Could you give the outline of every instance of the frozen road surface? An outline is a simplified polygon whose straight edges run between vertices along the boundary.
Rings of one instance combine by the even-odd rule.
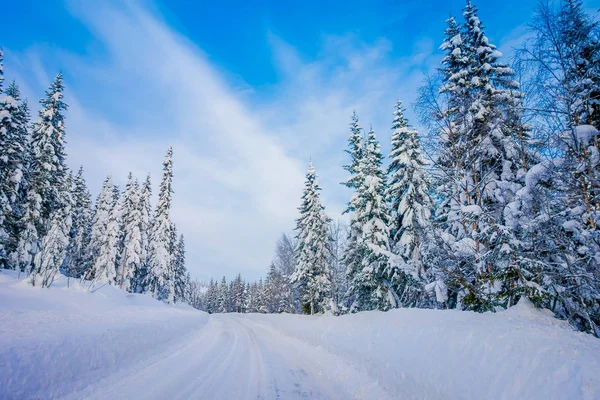
[[[137,366],[110,378],[110,382],[102,381],[68,397],[75,398],[88,397],[98,399],[233,399],[386,399],[395,398],[387,393],[372,379],[358,371],[350,364],[329,353],[323,348],[310,345],[272,330],[268,325],[253,321],[248,315],[230,314],[218,314],[210,317],[209,322],[184,344],[173,352],[153,358],[142,367]]]

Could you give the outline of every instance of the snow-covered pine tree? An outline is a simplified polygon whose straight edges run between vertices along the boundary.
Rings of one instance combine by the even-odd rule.
[[[173,302],[174,291],[171,267],[172,262],[169,250],[169,246],[171,239],[172,224],[170,220],[170,213],[172,194],[172,180],[173,176],[172,161],[172,148],[169,146],[163,165],[163,177],[160,188],[158,201],[155,212],[150,239],[149,264],[146,279],[146,290],[151,293],[155,298],[163,300],[170,303]]]
[[[219,286],[218,291],[218,307],[216,311],[220,313],[224,313],[228,312],[228,295],[229,291],[225,276],[224,278],[224,275]]]
[[[185,265],[185,243],[183,234],[180,235],[176,245],[174,260],[173,264],[174,266],[174,280],[175,278],[174,289],[175,292],[174,297],[175,302],[185,302],[187,289],[188,279],[189,274],[187,272]]]
[[[346,182],[342,183],[347,187],[355,191],[344,213],[354,213],[359,205],[356,197],[356,193],[362,184],[363,176],[360,171],[361,164],[364,152],[364,147],[362,133],[362,129],[359,124],[359,120],[356,112],[354,111],[350,125],[350,134],[348,140],[348,149],[344,151],[350,155],[350,163],[343,168],[351,174]],[[361,267],[361,261],[363,256],[362,252],[364,248],[361,243],[362,237],[362,226],[355,220],[351,218],[345,249],[342,260],[346,268],[346,272],[347,282],[351,282]],[[346,301],[349,297],[346,292]]]
[[[29,110],[26,102],[21,100],[19,88],[13,81],[5,91],[6,95],[2,96],[2,89],[0,84],[0,111],[4,116],[0,122],[0,142],[5,142],[0,147],[0,214],[4,214],[4,218],[0,215],[0,248],[5,248],[0,250],[0,266],[16,269],[16,264],[11,256],[16,251],[22,226],[20,222],[23,215],[25,202],[25,193],[29,155],[29,134],[28,130],[29,118]],[[1,208],[9,206],[4,212]]]
[[[42,108],[39,112],[39,120],[34,125],[32,135],[32,155],[30,161],[30,172],[29,185],[41,198],[40,218],[35,222],[40,236],[44,236],[49,228],[49,220],[51,213],[61,207],[60,191],[66,178],[67,170],[65,163],[66,155],[64,145],[65,128],[64,123],[65,118],[64,113],[68,106],[63,102],[63,92],[64,88],[62,74],[58,73],[50,87],[46,92],[46,97],[40,100]]]
[[[152,210],[150,200],[152,192],[151,185],[150,175],[147,175],[146,179],[141,188],[140,197],[140,214],[141,252],[141,267],[137,270],[137,274],[134,279],[134,286],[133,290],[138,293],[143,293],[147,291],[145,287],[147,272],[149,268],[149,239],[151,231],[151,220]]]
[[[306,312],[312,314],[329,310],[332,301],[330,276],[331,272],[330,257],[328,245],[329,241],[329,225],[330,219],[326,216],[319,194],[320,188],[317,181],[316,171],[311,160],[307,171],[302,203],[299,208],[300,216],[297,221],[297,247],[295,253],[296,268],[290,282],[297,284],[303,290],[303,301]],[[276,273],[274,263],[272,267],[274,278]]]
[[[93,271],[92,285],[99,283],[114,285],[117,281],[117,269],[118,245],[121,234],[120,230],[121,224],[121,215],[120,192],[118,186],[114,185],[111,190],[111,194],[109,202],[109,206],[104,234],[100,237],[100,245],[98,251],[98,255],[92,267]]]
[[[72,218],[71,230],[69,236],[69,244],[64,267],[66,276],[71,277],[79,278],[84,275],[85,270],[89,265],[88,252],[91,231],[91,195],[87,187],[86,181],[83,176],[83,167],[80,167],[79,171],[73,178],[73,182],[71,186],[71,194],[73,205],[71,214]]]
[[[94,267],[99,256],[103,241],[107,231],[107,227],[110,216],[111,206],[111,198],[113,185],[111,176],[110,175],[105,178],[100,192],[96,199],[91,225],[90,239],[87,250],[87,259],[89,264],[85,269],[84,279],[90,280],[94,278],[97,271]]]
[[[392,275],[389,262],[389,211],[386,203],[385,192],[385,177],[381,167],[383,157],[380,150],[380,146],[374,131],[370,129],[365,142],[362,159],[359,166],[360,186],[350,202],[353,206],[354,212],[351,218],[351,226],[358,226],[362,236],[358,242],[360,257],[357,270],[350,278],[348,293],[353,309],[358,310],[370,310],[374,309],[387,310],[398,306],[397,294],[392,289],[390,279]]]
[[[42,287],[50,287],[64,262],[66,255],[71,225],[71,208],[72,202],[70,190],[71,183],[67,178],[62,184],[58,191],[58,198],[59,206],[54,208],[50,217],[49,228],[41,243],[41,250],[35,255],[34,266],[32,273],[31,281],[34,286],[39,285]]]
[[[438,220],[442,225],[443,232],[437,245],[452,257],[446,257],[445,270],[454,294],[452,303],[457,302],[463,308],[481,311],[490,310],[502,302],[499,291],[510,270],[516,268],[514,255],[519,252],[513,229],[504,218],[507,205],[514,201],[517,192],[522,186],[525,173],[524,163],[531,154],[528,149],[529,137],[526,127],[520,122],[521,95],[518,91],[518,84],[511,78],[514,72],[497,60],[501,55],[486,37],[475,7],[468,1],[464,11],[465,22],[461,33],[457,36],[455,23],[450,19],[446,40],[442,47],[447,53],[442,71],[444,83],[440,90],[448,109],[437,118],[443,119],[436,165],[437,191],[442,200]]]
[[[426,247],[427,236],[431,226],[431,211],[433,207],[433,202],[430,196],[425,167],[425,161],[421,153],[419,133],[414,128],[410,126],[405,116],[401,101],[397,101],[394,112],[394,117],[392,128],[390,163],[387,170],[388,180],[387,198],[390,202],[391,208],[391,216],[390,225],[391,241],[390,246],[393,253],[401,257],[398,270],[394,272],[395,289],[399,296],[401,305],[406,307],[425,306],[428,302],[424,292],[424,286],[427,282],[423,257]]]
[[[138,270],[142,267],[142,237],[141,233],[142,223],[142,217],[140,195],[141,195],[138,181],[134,179],[130,171],[123,197],[122,216],[122,228],[123,252],[121,258],[117,276],[120,287],[125,289],[130,292],[135,290],[135,279],[139,274]]]
[[[12,125],[12,117],[11,108],[16,108],[16,103],[13,98],[4,94],[3,84],[4,80],[3,65],[3,52],[0,48],[0,268],[8,268],[8,254],[9,256],[8,244],[10,236],[6,224],[6,218],[12,212],[10,204],[10,187],[6,187],[10,180],[9,170],[8,149],[10,146],[9,130]]]

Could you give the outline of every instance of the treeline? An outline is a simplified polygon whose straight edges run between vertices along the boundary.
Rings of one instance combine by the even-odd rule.
[[[352,312],[364,310],[387,310],[399,307],[445,308],[486,312],[513,306],[524,296],[571,323],[575,328],[600,336],[600,154],[600,29],[578,0],[566,0],[558,4],[543,1],[537,9],[528,40],[518,52],[511,67],[501,62],[502,55],[487,38],[476,7],[468,0],[461,22],[449,17],[441,49],[445,53],[437,73],[427,77],[414,106],[426,131],[418,132],[408,121],[400,101],[394,107],[390,153],[386,167],[375,131],[361,129],[357,113],[352,116],[348,144],[348,179],[344,184],[353,191],[346,211],[351,221],[340,253],[340,241],[332,240],[331,221],[325,213],[313,164],[309,166],[297,224],[292,269],[281,275],[284,288],[276,292],[300,301],[295,307],[285,308],[286,302],[268,301],[271,283],[269,279],[255,285],[244,285],[250,310],[262,312]],[[211,283],[205,297],[206,308],[214,312],[238,311],[239,301],[232,307],[231,285]],[[345,268],[345,276],[338,275],[340,262]]]
[[[150,203],[151,191],[150,176],[141,184],[131,174],[123,191],[107,177],[93,207],[91,197],[81,168],[75,173],[66,166],[65,133],[65,117],[68,106],[63,100],[63,74],[58,74],[41,100],[37,120],[32,124],[27,100],[22,98],[17,84],[13,82],[5,88],[1,50],[0,53],[0,268],[16,270],[29,277],[33,285],[49,288],[61,272],[67,277],[85,280],[90,289],[105,284],[115,285],[134,293],[150,293],[156,298],[168,302],[185,301],[189,298],[190,279],[185,266],[185,248],[183,235],[178,237],[176,228],[170,218],[172,191],[172,148],[168,149],[163,166],[163,176],[158,197],[158,203],[153,211]]]

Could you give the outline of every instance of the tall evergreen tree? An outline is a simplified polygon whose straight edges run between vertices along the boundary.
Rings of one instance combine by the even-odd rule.
[[[170,219],[170,213],[172,193],[172,180],[173,176],[172,163],[172,148],[169,146],[163,165],[163,179],[161,183],[158,202],[156,207],[150,239],[149,266],[146,279],[146,290],[150,292],[156,298],[169,302],[173,302],[174,292],[173,279],[171,267],[172,263],[169,247],[171,239],[171,233],[172,225]]]
[[[67,170],[65,162],[66,155],[64,145],[65,128],[64,123],[65,118],[64,113],[68,106],[63,102],[63,92],[64,88],[62,74],[58,73],[50,87],[46,92],[46,97],[40,100],[42,107],[39,113],[39,120],[34,124],[32,136],[32,156],[30,160],[30,173],[29,184],[41,199],[40,217],[36,224],[39,235],[44,236],[49,226],[48,222],[51,214],[60,207],[60,191],[66,178]]]
[[[381,167],[383,157],[380,150],[380,145],[372,128],[368,134],[365,142],[364,151],[359,168],[359,173],[361,185],[351,200],[354,211],[351,222],[351,226],[358,226],[362,235],[357,245],[359,257],[358,267],[353,275],[349,276],[350,283],[347,296],[352,300],[352,309],[365,310],[377,309],[387,310],[398,306],[397,296],[390,285],[391,272],[389,261],[389,211],[386,203],[385,192],[385,177]]]
[[[78,278],[82,276],[87,266],[89,266],[88,253],[87,254],[90,239],[91,219],[91,195],[87,187],[83,174],[83,167],[80,167],[78,174],[74,176],[71,190],[71,194],[73,205],[71,214],[72,218],[71,230],[69,236],[69,244],[64,268],[66,276]]]
[[[26,175],[29,157],[29,134],[28,130],[29,118],[29,110],[26,102],[21,100],[19,88],[13,81],[7,88],[3,97],[0,84],[0,113],[4,116],[0,122],[0,141],[5,144],[0,146],[0,215],[0,244],[0,260],[0,266],[15,268],[15,263],[11,259],[10,255],[14,253],[18,245],[19,235],[22,228],[20,221],[23,215],[25,202]]]
[[[416,306],[424,299],[419,299],[426,280],[423,259],[423,255],[426,249],[427,234],[430,229],[431,215],[433,203],[429,193],[428,183],[425,170],[425,163],[420,150],[420,141],[418,132],[408,124],[408,120],[405,118],[402,103],[398,100],[394,112],[394,120],[392,126],[393,133],[391,139],[392,149],[389,156],[390,162],[388,169],[388,185],[387,197],[390,202],[392,211],[390,224],[391,240],[390,246],[393,252],[402,258],[399,270],[394,279],[398,285],[397,291],[403,306]]]
[[[297,283],[303,290],[303,301],[307,310],[311,314],[329,309],[332,301],[330,275],[331,271],[330,258],[328,246],[329,238],[329,230],[328,225],[330,221],[324,212],[324,207],[321,202],[319,192],[321,190],[318,184],[316,172],[311,160],[306,176],[305,188],[302,199],[302,203],[299,209],[301,213],[296,226],[298,243],[295,253],[296,257],[296,266],[295,271],[291,278],[291,283]]]
[[[139,274],[139,270],[142,266],[142,236],[141,232],[142,226],[142,214],[140,196],[141,195],[138,181],[129,172],[128,181],[124,193],[123,200],[122,227],[123,243],[123,253],[121,257],[118,273],[118,278],[120,286],[128,291],[134,291],[135,279]]]
[[[141,188],[140,197],[140,222],[141,244],[141,267],[137,270],[137,274],[135,277],[135,291],[139,293],[146,292],[145,284],[147,283],[147,273],[149,269],[149,239],[151,231],[151,220],[152,210],[150,200],[152,192],[151,185],[150,175],[147,175],[146,179]]]
[[[188,276],[187,271],[185,265],[185,245],[184,236],[180,235],[178,240],[176,246],[173,265],[174,265],[174,293],[175,291],[174,298],[176,302],[186,302],[186,296],[185,294],[187,290],[188,280]]]
[[[348,149],[346,151],[350,156],[351,162],[343,168],[351,174],[347,181],[343,183],[346,187],[353,189],[355,193],[351,198],[345,213],[353,213],[359,207],[358,200],[355,194],[362,184],[363,175],[360,170],[364,152],[362,133],[357,115],[354,111],[350,125],[350,134],[348,140]],[[346,242],[346,248],[343,257],[343,262],[346,267],[346,271],[347,281],[350,282],[361,268],[362,252],[364,248],[361,243],[362,237],[362,226],[355,219],[351,219]]]
[[[91,226],[90,239],[87,251],[87,256],[89,264],[86,268],[84,277],[89,280],[94,279],[99,271],[96,267],[107,232],[108,223],[110,219],[112,200],[112,192],[113,186],[110,174],[104,181],[100,192],[96,200]]]

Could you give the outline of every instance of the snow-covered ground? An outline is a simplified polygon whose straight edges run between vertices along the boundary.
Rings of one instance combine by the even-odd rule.
[[[479,314],[467,312],[405,309],[388,312],[367,312],[342,317],[250,314],[246,315],[226,314],[209,315],[185,306],[168,306],[142,295],[129,295],[108,285],[91,294],[77,283],[67,290],[63,280],[49,290],[29,287],[12,273],[1,271],[0,277],[0,399],[258,399],[291,399],[300,398],[333,399],[515,399],[600,399],[600,340],[574,331],[564,323],[526,303],[497,314]]]

